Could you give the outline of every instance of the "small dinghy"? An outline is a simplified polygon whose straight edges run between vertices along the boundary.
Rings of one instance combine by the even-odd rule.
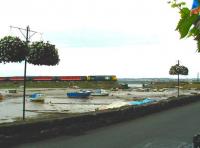
[[[35,102],[44,102],[44,94],[38,93],[33,93],[35,94],[31,94],[30,99],[30,101]]]
[[[106,90],[102,89],[97,89],[91,93],[91,96],[108,96],[109,94]]]

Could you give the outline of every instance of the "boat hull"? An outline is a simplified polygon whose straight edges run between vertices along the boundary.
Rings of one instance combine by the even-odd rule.
[[[67,93],[67,96],[70,98],[88,98],[89,97],[91,93],[89,92],[71,92]]]
[[[109,96],[109,94],[108,93],[102,94],[104,93],[99,94],[101,93],[92,93],[91,96]]]

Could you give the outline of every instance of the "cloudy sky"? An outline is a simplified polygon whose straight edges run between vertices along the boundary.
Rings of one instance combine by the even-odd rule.
[[[181,64],[189,68],[189,75],[184,78],[197,77],[197,72],[200,72],[200,53],[196,53],[196,42],[192,39],[179,39],[179,34],[175,31],[176,25],[179,19],[179,15],[176,9],[172,9],[167,3],[167,0],[155,0],[151,1],[145,0],[144,1],[138,0],[16,0],[0,0],[0,37],[8,35],[15,35],[23,38],[19,30],[9,28],[10,25],[24,28],[29,25],[31,29],[42,33],[42,36],[38,33],[31,38],[32,41],[39,40],[49,41],[57,46],[60,57],[60,63],[56,66],[34,66],[28,63],[27,71],[27,75],[108,75],[112,74],[118,77],[136,78],[147,77],[173,77],[168,74],[169,68],[180,60]],[[0,76],[18,76],[23,75],[24,63],[12,64],[6,64],[0,63]],[[191,6],[192,0],[187,2],[189,8]]]

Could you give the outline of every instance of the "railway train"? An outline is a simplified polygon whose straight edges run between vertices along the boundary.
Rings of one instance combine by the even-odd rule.
[[[89,76],[27,76],[26,79],[28,81],[116,81],[117,79],[118,78],[114,75],[93,75]],[[24,77],[22,76],[14,76],[10,77],[0,77],[0,81],[24,81]]]

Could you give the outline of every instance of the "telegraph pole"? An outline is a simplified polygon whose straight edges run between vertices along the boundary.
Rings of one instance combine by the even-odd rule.
[[[25,27],[27,28],[25,29],[18,27],[10,26],[10,28],[12,28],[19,29],[19,30],[26,40],[26,48],[28,49],[29,40],[34,34],[38,33],[38,32],[30,30],[30,27],[29,26]],[[27,58],[25,55],[24,73],[24,85],[23,89],[24,87],[23,92],[23,120],[25,120],[25,103],[26,89],[26,77],[27,63]],[[25,31],[26,31],[26,35],[22,32]],[[32,35],[29,34],[32,33]]]

